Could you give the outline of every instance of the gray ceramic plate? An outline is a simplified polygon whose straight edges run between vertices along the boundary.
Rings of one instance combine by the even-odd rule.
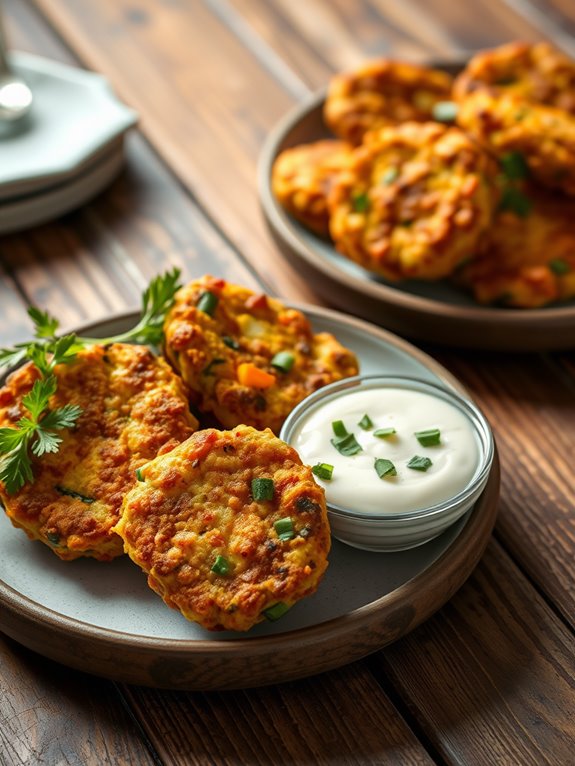
[[[233,688],[273,683],[313,674],[353,661],[400,637],[440,607],[465,580],[482,554],[495,520],[500,475],[496,464],[484,493],[470,513],[435,540],[413,550],[392,554],[363,552],[334,541],[328,571],[317,593],[296,605],[280,622],[260,624],[247,634],[209,633],[172,611],[147,587],[145,575],[125,557],[106,564],[86,559],[63,563],[44,546],[28,540],[3,514],[0,518],[0,629],[29,648],[72,667],[132,683],[184,689]],[[435,361],[397,337],[363,322],[330,311],[305,307],[316,331],[330,331],[357,353],[362,371],[416,376],[462,390],[455,379]],[[80,329],[81,334],[111,335],[135,324],[135,314]]]
[[[320,93],[291,111],[268,136],[261,153],[258,174],[259,194],[263,213],[273,238],[283,254],[330,305],[367,319],[410,338],[463,347],[513,351],[535,351],[571,348],[575,345],[575,301],[535,310],[524,310],[484,307],[475,303],[467,294],[446,282],[429,283],[412,281],[400,285],[388,283],[337,253],[333,245],[308,231],[284,211],[271,192],[271,171],[274,160],[284,149],[331,136],[322,119],[324,93]],[[452,72],[458,70],[456,65],[434,64]]]

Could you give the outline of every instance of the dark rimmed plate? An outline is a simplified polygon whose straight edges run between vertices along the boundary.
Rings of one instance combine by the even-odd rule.
[[[271,172],[274,160],[285,149],[331,136],[321,117],[325,94],[321,92],[292,110],[269,135],[261,152],[258,173],[260,203],[269,229],[281,252],[329,304],[376,323],[409,338],[460,347],[512,351],[536,351],[565,349],[575,347],[575,301],[537,309],[508,309],[479,306],[464,292],[446,282],[429,283],[416,281],[392,284],[374,275],[337,253],[333,245],[304,228],[280,206],[271,190]],[[461,68],[461,64],[430,63],[453,73]]]

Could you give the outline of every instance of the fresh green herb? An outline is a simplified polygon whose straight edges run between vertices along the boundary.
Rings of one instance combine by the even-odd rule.
[[[385,477],[389,477],[396,476],[397,472],[395,466],[392,461],[382,458],[377,458],[374,463],[374,467],[376,472],[380,479]]]
[[[145,478],[142,473],[144,466],[141,466],[135,470],[136,477],[139,482],[144,482]]]
[[[344,436],[331,439],[331,443],[343,456],[351,456],[362,451],[362,448],[353,434],[347,434]]]
[[[555,275],[560,276],[564,275],[570,272],[571,268],[569,264],[565,261],[561,259],[553,259],[548,264],[549,268]]]
[[[396,434],[396,429],[393,427],[386,427],[384,428],[378,429],[373,432],[373,435],[379,438],[383,438],[385,439],[390,437]]]
[[[223,343],[228,347],[234,350],[239,350],[240,346],[239,342],[235,339],[229,336],[223,336],[222,339]]]
[[[69,496],[73,498],[81,500],[84,504],[91,504],[95,502],[95,498],[89,497],[82,494],[78,492],[62,486],[56,484],[55,489],[62,495]]]
[[[343,421],[340,420],[331,422],[333,432],[336,437],[345,437],[348,433]]]
[[[370,201],[367,193],[361,193],[353,196],[352,199],[352,205],[355,212],[363,213],[368,211],[370,205]]]
[[[441,101],[433,104],[432,113],[433,119],[439,122],[454,122],[458,113],[458,106],[455,102],[449,101]]]
[[[294,364],[295,360],[295,356],[292,352],[286,351],[282,351],[275,354],[271,360],[271,365],[276,368],[286,373],[290,371]]]
[[[440,430],[436,428],[431,428],[433,429],[429,429],[416,432],[414,434],[421,445],[425,447],[436,446],[440,444]]]
[[[366,413],[358,423],[359,426],[364,430],[368,430],[372,429],[374,424],[370,418]]]
[[[312,473],[322,480],[328,481],[332,479],[334,467],[333,465],[325,463],[318,463],[312,467]]]
[[[432,461],[427,457],[419,456],[415,455],[417,456],[412,457],[408,463],[407,462],[407,467],[415,470],[424,472],[427,471],[432,464]]]
[[[263,613],[267,620],[271,621],[275,621],[282,617],[291,607],[283,602],[279,602],[264,610]]]
[[[529,177],[530,172],[529,167],[523,155],[519,152],[511,152],[502,156],[500,161],[503,172],[507,179],[514,181],[517,180],[523,180]]]
[[[513,186],[508,186],[503,189],[501,199],[499,203],[499,210],[504,211],[510,211],[521,217],[527,217],[532,210],[532,204],[528,197],[519,189]]]
[[[51,545],[58,545],[60,541],[60,537],[57,533],[49,532],[48,532],[46,536],[46,537],[48,541]]]
[[[252,480],[251,485],[253,499],[256,501],[263,501],[272,500],[274,495],[274,483],[272,478],[257,478]]]
[[[386,186],[390,185],[397,179],[399,175],[399,171],[397,167],[388,167],[381,177],[381,183]]]
[[[213,358],[209,363],[202,371],[202,376],[211,376],[216,375],[213,368],[226,362],[226,360],[221,358]]]
[[[212,317],[213,317],[216,308],[219,300],[217,295],[209,291],[204,291],[200,296],[197,303],[197,308],[204,313]]]
[[[18,420],[15,428],[11,427],[0,428],[0,454],[4,456],[0,460],[0,479],[5,485],[8,494],[16,493],[26,482],[33,480],[30,452],[39,457],[46,453],[53,453],[58,451],[61,438],[55,431],[73,426],[82,410],[75,405],[68,405],[55,410],[48,410],[49,400],[56,390],[56,378],[51,374],[47,378],[35,381],[31,391],[22,400],[22,405],[29,411],[29,417],[23,417]]]
[[[221,555],[217,555],[214,563],[212,567],[211,566],[211,571],[218,575],[222,576],[226,576],[230,574],[231,570],[231,564],[225,557]]]
[[[274,522],[274,528],[278,536],[281,541],[287,541],[295,537],[295,533],[291,517],[286,517],[281,519]]]

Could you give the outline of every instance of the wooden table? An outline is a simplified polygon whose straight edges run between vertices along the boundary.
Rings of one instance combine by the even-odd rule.
[[[502,491],[496,531],[478,568],[445,607],[402,640],[352,665],[304,680],[254,690],[217,692],[173,692],[123,685],[66,669],[0,636],[0,764],[48,764],[376,764],[571,764],[575,762],[575,514],[574,507],[575,359],[571,352],[526,355],[461,351],[424,346],[466,385],[493,424],[502,462]],[[5,345],[29,337],[28,303],[54,312],[69,326],[138,305],[140,292],[151,276],[174,264],[189,278],[209,272],[298,301],[320,302],[270,242],[258,206],[255,173],[258,153],[269,129],[292,105],[325,84],[330,74],[382,52],[417,59],[491,46],[512,39],[551,38],[574,54],[575,8],[570,0],[356,0],[259,1],[255,0],[6,0],[7,26],[14,47],[100,71],[141,115],[140,131],[130,137],[125,173],[93,203],[53,223],[0,239],[0,344]]]

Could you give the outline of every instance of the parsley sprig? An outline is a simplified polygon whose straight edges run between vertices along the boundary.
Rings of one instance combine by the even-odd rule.
[[[57,432],[74,426],[82,411],[80,406],[69,404],[57,409],[49,409],[49,403],[57,388],[57,378],[53,372],[56,365],[72,363],[80,350],[90,345],[126,342],[160,347],[162,341],[164,320],[174,301],[175,294],[180,287],[180,270],[176,268],[153,279],[143,294],[141,316],[135,327],[121,334],[106,338],[91,338],[79,337],[74,334],[58,337],[59,321],[48,313],[32,306],[28,311],[35,327],[34,340],[8,348],[0,349],[0,367],[15,367],[26,361],[32,361],[40,375],[27,395],[22,398],[22,404],[29,414],[18,420],[15,427],[0,428],[0,477],[9,495],[19,491],[25,483],[34,481],[31,455],[40,456],[58,451],[62,438]]]

